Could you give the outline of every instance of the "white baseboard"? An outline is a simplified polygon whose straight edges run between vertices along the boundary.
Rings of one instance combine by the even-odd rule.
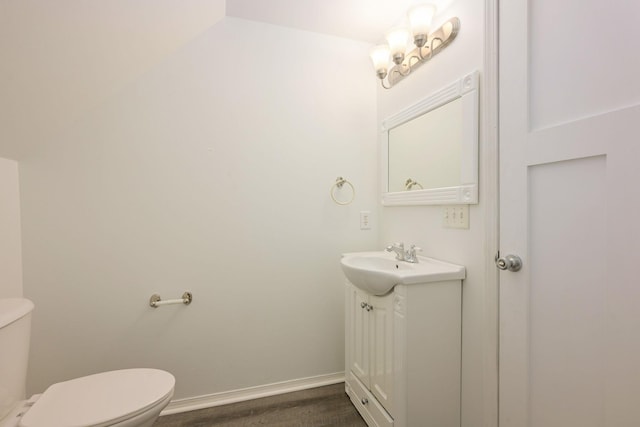
[[[170,402],[168,406],[161,412],[161,416],[197,410],[270,396],[308,389],[344,382],[345,379],[344,372],[335,373],[286,381],[264,385],[200,396],[175,400]]]

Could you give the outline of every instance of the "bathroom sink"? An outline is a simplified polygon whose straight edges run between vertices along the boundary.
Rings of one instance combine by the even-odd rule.
[[[383,295],[389,292],[394,286],[399,284],[408,285],[440,281],[464,279],[466,275],[465,267],[448,263],[434,259],[418,256],[419,263],[411,263],[394,259],[396,254],[381,251],[342,254],[341,263],[342,270],[349,281],[357,287],[373,295]]]

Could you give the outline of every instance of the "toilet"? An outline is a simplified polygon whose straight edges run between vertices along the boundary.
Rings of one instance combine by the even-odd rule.
[[[0,299],[0,427],[151,427],[173,396],[175,383],[174,376],[165,371],[145,368],[110,371],[78,378],[51,385],[45,392],[25,400],[25,390],[30,334],[31,313],[34,307],[30,300],[22,298]]]

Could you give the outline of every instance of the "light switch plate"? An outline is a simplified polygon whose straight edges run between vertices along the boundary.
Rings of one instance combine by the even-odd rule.
[[[443,206],[443,227],[448,228],[469,229],[469,205],[450,205],[446,206]]]

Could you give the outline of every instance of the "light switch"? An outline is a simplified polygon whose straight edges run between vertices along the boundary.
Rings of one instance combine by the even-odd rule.
[[[450,205],[443,207],[443,227],[450,228],[469,229],[469,205]]]

